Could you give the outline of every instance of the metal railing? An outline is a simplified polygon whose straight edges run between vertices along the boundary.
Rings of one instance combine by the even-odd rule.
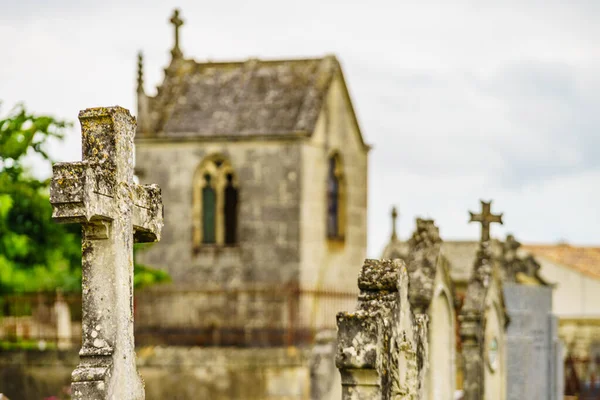
[[[220,290],[153,290],[139,293],[136,297],[135,310],[135,323],[136,343],[140,345],[162,344],[167,345],[229,346],[248,347],[290,346],[312,343],[317,332],[324,330],[334,330],[336,326],[335,314],[340,311],[354,309],[357,297],[357,293],[351,293],[321,290],[303,290],[281,287],[256,287],[251,288]]]
[[[81,295],[77,293],[66,294],[47,292],[6,295],[0,297],[0,349],[43,349],[56,347],[61,348],[67,348],[79,345],[81,341]]]
[[[251,288],[191,290],[167,288],[141,290],[136,294],[134,302],[135,339],[138,346],[153,345],[260,347],[300,345],[313,343],[317,331],[336,329],[336,312],[354,310],[358,293],[341,292],[328,290],[302,290],[288,287],[256,286]],[[81,294],[30,293],[26,294],[3,296],[0,300],[0,348],[59,348],[78,347],[81,342]]]

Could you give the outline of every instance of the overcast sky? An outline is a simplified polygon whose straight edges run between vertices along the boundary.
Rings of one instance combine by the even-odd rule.
[[[80,108],[118,104],[134,111],[136,52],[142,50],[145,56],[146,91],[153,95],[169,60],[174,31],[168,21],[174,7],[180,7],[185,24],[181,31],[183,55],[200,60],[305,57],[336,53],[343,67],[366,142],[372,144],[369,175],[369,256],[378,257],[390,234],[390,206],[395,203],[400,211],[400,236],[405,239],[413,229],[416,215],[435,218],[444,239],[478,239],[479,227],[468,223],[468,210],[479,211],[479,199],[494,199],[493,211],[504,212],[505,226],[492,228],[493,237],[512,232],[521,242],[591,244],[599,243],[600,169],[600,1],[389,1],[211,1],[147,1],[0,0],[0,97],[3,113],[17,102],[24,102],[30,110],[75,121]],[[76,124],[63,145],[53,147],[53,154],[60,162],[80,159],[80,128]]]

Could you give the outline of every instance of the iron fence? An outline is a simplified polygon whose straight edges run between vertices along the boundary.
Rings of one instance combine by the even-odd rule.
[[[263,347],[309,344],[313,342],[318,331],[335,329],[335,316],[337,312],[354,309],[357,293],[322,290],[300,290],[295,288],[270,286],[235,289],[182,290],[167,288],[137,291],[134,302],[135,338],[137,346],[154,345]],[[81,342],[81,294],[29,293],[25,294],[4,296],[0,300],[0,348],[25,348],[78,347]]]
[[[60,293],[39,292],[22,294],[6,295],[0,297],[0,349],[43,349],[56,347],[67,348],[81,343],[81,295],[77,293],[64,294]]]
[[[354,309],[357,297],[357,293],[351,293],[321,290],[301,290],[283,287],[253,287],[255,288],[202,290],[154,290],[140,293],[136,296],[135,309],[135,322],[136,343],[143,345],[182,345],[260,347],[311,344],[317,332],[324,330],[334,330],[336,326],[335,318],[336,312]]]

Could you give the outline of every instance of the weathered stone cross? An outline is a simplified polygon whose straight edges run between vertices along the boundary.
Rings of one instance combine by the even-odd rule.
[[[136,400],[144,398],[143,382],[136,371],[133,328],[133,241],[144,242],[158,241],[163,224],[163,215],[160,188],[155,185],[143,186],[133,183],[133,142],[135,131],[135,120],[125,108],[113,107],[87,109],[80,112],[79,117],[82,129],[82,162],[58,163],[54,165],[50,194],[54,220],[60,223],[80,223],[82,227],[82,345],[79,364],[72,374],[72,399],[105,399]]]
[[[399,215],[395,206],[392,209],[392,215],[391,213],[392,219],[392,240],[396,240],[397,238],[397,231],[396,227],[397,223],[397,219]]]
[[[184,23],[184,22],[179,16],[179,10],[175,9],[171,18],[170,21],[173,25],[174,26],[175,40],[174,46],[171,52],[173,57],[178,57],[182,55],[181,51],[179,47],[179,29]]]
[[[474,214],[473,212],[469,212],[470,216],[470,222],[478,222],[482,224],[481,241],[486,242],[490,240],[490,227],[491,223],[498,223],[503,224],[502,219],[503,214],[495,215],[491,213],[491,205],[492,201],[487,202],[481,201],[482,209],[481,214]]]

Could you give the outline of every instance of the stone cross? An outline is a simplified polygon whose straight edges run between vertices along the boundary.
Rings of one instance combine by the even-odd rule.
[[[144,93],[144,86],[143,65],[143,54],[140,50],[140,52],[138,52],[137,61],[137,92],[140,93]]]
[[[495,215],[491,213],[491,205],[492,201],[487,202],[481,201],[482,209],[481,214],[474,214],[473,212],[469,212],[470,216],[470,222],[479,222],[482,226],[481,241],[486,242],[490,240],[490,227],[491,223],[498,223],[503,224],[502,219],[503,214]]]
[[[184,23],[184,22],[179,16],[179,10],[175,9],[173,13],[173,15],[170,20],[171,24],[173,24],[174,28],[175,40],[174,46],[171,52],[172,52],[173,57],[178,57],[182,55],[182,53],[179,47],[179,29]]]
[[[399,215],[395,206],[392,209],[392,214],[391,212],[392,220],[392,240],[396,240],[397,238],[397,230],[396,232],[397,219]]]
[[[126,109],[118,107],[85,109],[78,114],[82,129],[82,161],[54,164],[49,198],[53,207],[53,219],[60,223],[80,223],[82,227],[82,345],[80,352],[80,362],[72,374],[72,399],[107,399],[136,400],[144,398],[143,383],[136,370],[133,327],[133,241],[144,242],[158,241],[163,224],[163,214],[160,189],[155,185],[141,186],[133,182],[133,165],[135,120]]]

